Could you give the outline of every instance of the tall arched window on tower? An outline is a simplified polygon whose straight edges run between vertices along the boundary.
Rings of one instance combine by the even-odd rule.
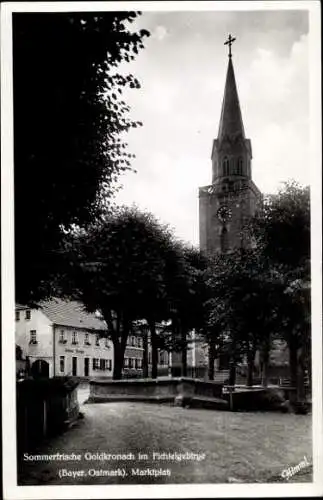
[[[229,174],[229,162],[228,157],[224,157],[223,162],[223,176],[228,176]]]
[[[226,253],[228,249],[228,231],[226,226],[224,224],[221,229],[220,240],[221,249],[221,253]]]
[[[234,175],[236,173],[235,164],[235,160],[234,158],[230,158],[229,165],[230,163],[229,171],[229,175]]]
[[[237,169],[237,174],[239,175],[243,175],[243,158],[241,157],[238,158]]]

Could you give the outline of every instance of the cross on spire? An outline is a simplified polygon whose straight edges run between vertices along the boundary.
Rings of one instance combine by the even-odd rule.
[[[229,45],[229,56],[227,57],[231,58],[232,57],[231,48],[232,43],[237,39],[235,38],[233,38],[229,33],[228,40],[224,42],[224,45]]]

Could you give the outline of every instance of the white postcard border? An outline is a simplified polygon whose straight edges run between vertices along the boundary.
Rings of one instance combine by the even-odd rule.
[[[1,156],[2,160],[1,179],[2,209],[2,337],[3,451],[3,478],[5,498],[9,500],[43,498],[164,498],[233,497],[317,496],[323,493],[322,398],[322,303],[321,257],[322,253],[321,218],[322,199],[321,186],[321,87],[320,74],[321,62],[320,45],[321,37],[320,14],[320,3],[316,1],[286,1],[266,2],[256,1],[234,2],[158,2],[22,2],[2,3],[1,10],[1,130],[2,137]],[[14,217],[13,194],[13,124],[11,12],[62,11],[147,10],[166,11],[234,10],[238,11],[255,10],[281,10],[295,10],[302,9],[310,11],[310,106],[311,160],[311,210],[312,306],[313,406],[313,450],[314,482],[306,484],[227,484],[223,485],[211,484],[160,485],[52,486],[17,486],[16,461],[16,445],[15,376],[14,355],[14,294],[13,225]]]

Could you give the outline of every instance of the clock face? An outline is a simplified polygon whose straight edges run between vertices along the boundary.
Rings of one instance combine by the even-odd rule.
[[[218,209],[217,214],[218,217],[221,222],[225,222],[229,220],[230,219],[232,215],[232,211],[228,206],[224,205],[223,205]]]

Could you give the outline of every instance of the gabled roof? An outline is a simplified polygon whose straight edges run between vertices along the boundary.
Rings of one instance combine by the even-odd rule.
[[[245,140],[245,135],[240,106],[236,84],[232,60],[230,57],[227,72],[224,95],[222,106],[221,116],[219,125],[218,140],[222,141],[224,137],[233,138],[240,136]]]
[[[107,327],[105,322],[93,313],[89,313],[84,310],[83,304],[75,301],[64,301],[64,300],[55,298],[49,301],[43,302],[39,304],[42,311],[47,317],[51,321],[55,324],[59,325],[92,330],[106,330]]]

